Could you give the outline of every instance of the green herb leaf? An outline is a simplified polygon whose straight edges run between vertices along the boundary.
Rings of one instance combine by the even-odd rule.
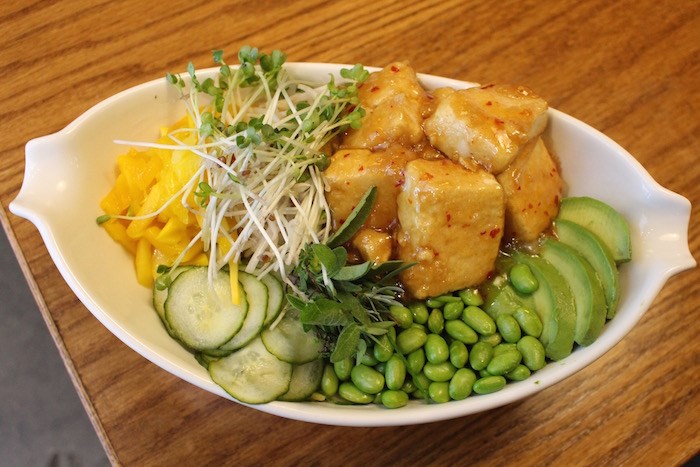
[[[360,335],[361,333],[360,328],[355,324],[353,323],[343,328],[343,329],[339,335],[334,349],[330,356],[331,363],[335,363],[352,356],[356,353],[361,341]]]
[[[343,244],[351,239],[354,235],[362,226],[371,212],[377,191],[377,187],[373,186],[366,192],[358,203],[340,228],[328,240],[326,244],[332,248]]]
[[[372,264],[371,262],[366,262],[364,263],[342,267],[333,277],[334,280],[345,281],[352,281],[357,280],[363,277],[371,270]]]

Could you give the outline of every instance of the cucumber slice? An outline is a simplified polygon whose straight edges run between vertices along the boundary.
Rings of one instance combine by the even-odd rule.
[[[323,349],[323,342],[317,337],[313,331],[306,332],[294,310],[289,309],[284,316],[273,329],[268,328],[264,330],[261,335],[262,340],[266,348],[274,355],[281,360],[295,364],[300,364],[307,363],[319,358],[320,353]]]
[[[169,331],[169,325],[165,319],[165,309],[164,305],[168,295],[169,288],[161,289],[156,288],[154,283],[153,290],[153,306],[161,320],[165,324]],[[191,266],[181,266],[171,270],[167,273],[170,277],[170,282],[174,281],[181,273],[191,268]]]
[[[289,388],[292,375],[293,366],[280,360],[267,351],[260,338],[256,338],[246,346],[224,358],[209,362],[208,368],[211,379],[229,394],[238,400],[245,403],[256,404],[271,402],[287,392]]]
[[[270,274],[266,274],[261,280],[267,287],[268,293],[268,302],[264,325],[266,327],[270,326],[279,315],[283,307],[284,297],[284,290],[281,282],[275,277]]]
[[[239,270],[238,275],[238,279],[244,290],[246,299],[248,303],[248,312],[244,322],[240,330],[227,342],[218,349],[225,353],[229,353],[244,346],[258,336],[262,330],[268,306],[268,290],[264,283],[252,275]]]
[[[229,340],[239,331],[246,317],[248,306],[244,298],[239,305],[232,304],[229,274],[224,271],[219,271],[215,274],[213,282],[209,283],[207,267],[194,267],[181,273],[171,284],[165,304],[165,318],[173,332],[173,336],[186,346],[194,350],[216,349]]]
[[[631,244],[629,226],[625,218],[612,207],[599,200],[587,197],[573,197],[564,199],[561,204],[558,218],[573,222],[593,232],[608,249],[616,263],[631,261]]]
[[[285,394],[281,395],[278,399],[284,401],[301,401],[306,400],[318,389],[320,385],[324,367],[323,361],[320,358],[305,364],[295,365],[294,364],[289,389]]]

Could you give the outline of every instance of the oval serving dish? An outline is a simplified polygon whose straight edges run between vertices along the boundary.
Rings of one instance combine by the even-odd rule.
[[[101,213],[99,203],[114,182],[116,158],[128,148],[114,144],[114,140],[151,141],[159,137],[159,129],[178,120],[184,113],[177,91],[162,78],[126,90],[93,107],[60,132],[30,141],[26,147],[26,165],[23,186],[9,210],[36,225],[56,266],[72,290],[99,321],[128,346],[158,366],[203,389],[230,399],[193,357],[167,334],[152,307],[151,291],[137,284],[131,257],[96,224],[95,220]],[[549,109],[550,124],[545,134],[549,149],[559,157],[569,196],[591,196],[608,203],[621,212],[630,224],[633,260],[620,267],[621,299],[617,316],[607,324],[601,336],[590,347],[578,348],[566,359],[550,364],[525,381],[509,384],[499,392],[441,404],[427,404],[417,400],[398,410],[387,410],[379,406],[347,406],[316,402],[277,402],[251,406],[262,411],[293,419],[326,424],[356,426],[381,426],[423,423],[459,417],[504,405],[531,395],[570,376],[596,360],[622,339],[641,318],[669,277],[696,264],[689,251],[687,237],[690,209],[688,200],[659,186],[632,156],[608,137],[566,114]],[[337,76],[346,65],[303,63],[286,64],[290,73],[306,79],[325,82],[330,72]],[[427,89],[447,86],[464,89],[475,84],[427,75],[418,75]],[[198,71],[200,77],[214,76],[217,69]]]

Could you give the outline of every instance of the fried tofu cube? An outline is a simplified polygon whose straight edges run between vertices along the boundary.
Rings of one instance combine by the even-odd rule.
[[[380,264],[389,261],[391,257],[393,248],[393,241],[392,236],[388,233],[366,228],[362,228],[352,239],[352,244],[357,250],[362,258],[366,261],[371,261],[376,264]]]
[[[422,126],[423,112],[427,111],[427,94],[418,81],[415,71],[406,63],[396,62],[371,75],[359,89],[360,105],[365,109],[366,114],[359,129],[348,131],[343,142],[343,147],[376,149],[383,148],[392,143],[396,143],[408,146],[415,145],[424,138]]]
[[[366,192],[373,186],[377,186],[377,194],[372,211],[365,223],[365,227],[381,230],[387,230],[397,219],[396,199],[404,177],[403,173],[407,163],[419,156],[406,149],[398,147],[385,151],[373,152],[367,149],[343,149],[336,152],[331,158],[331,163],[324,173],[328,188],[326,198],[332,213],[334,230],[339,228]]]
[[[416,298],[421,299],[479,284],[484,281],[493,270],[503,232],[504,222],[504,201],[503,190],[493,175],[484,170],[471,171],[450,160],[430,160],[418,159],[407,164],[405,172],[405,181],[398,199],[398,214],[400,225],[397,235],[399,260],[418,263],[401,274],[401,278],[408,292]]]
[[[524,145],[544,131],[547,123],[547,105],[546,101],[524,86],[498,85],[489,85],[436,95],[437,101],[434,112],[425,120],[424,129],[432,145],[436,147],[453,160],[472,158],[489,172],[497,174],[503,171],[513,160]]]
[[[525,241],[533,241],[550,226],[552,221],[557,216],[563,188],[563,182],[556,163],[551,156],[541,138],[537,138],[526,146],[505,171],[498,175],[497,179],[504,190],[506,201],[506,235]]]

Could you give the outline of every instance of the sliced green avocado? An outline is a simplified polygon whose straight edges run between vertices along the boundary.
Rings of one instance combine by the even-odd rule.
[[[617,263],[631,261],[631,244],[629,226],[625,218],[616,210],[604,202],[588,197],[573,197],[564,199],[561,203],[558,218],[573,222],[593,232],[604,243],[611,253],[613,258]]]
[[[593,233],[587,229],[575,223],[562,219],[557,219],[554,224],[554,230],[557,237],[561,242],[573,248],[590,263],[598,276],[604,289],[607,308],[607,318],[611,319],[615,316],[619,300],[619,274],[614,260],[611,253],[600,239]]]
[[[574,249],[552,238],[548,238],[542,243],[541,255],[544,259],[554,266],[567,281],[572,291],[576,308],[576,327],[574,339],[577,344],[585,346],[594,342],[601,333],[606,320],[607,307],[603,287],[598,277],[590,264]]]
[[[545,348],[545,355],[552,360],[560,360],[566,357],[572,352],[576,325],[576,313],[573,295],[566,281],[554,266],[541,257],[517,253],[513,257],[519,262],[525,264],[529,267],[539,282],[539,287],[532,295],[534,300],[535,308],[543,324],[543,328],[540,340]]]

